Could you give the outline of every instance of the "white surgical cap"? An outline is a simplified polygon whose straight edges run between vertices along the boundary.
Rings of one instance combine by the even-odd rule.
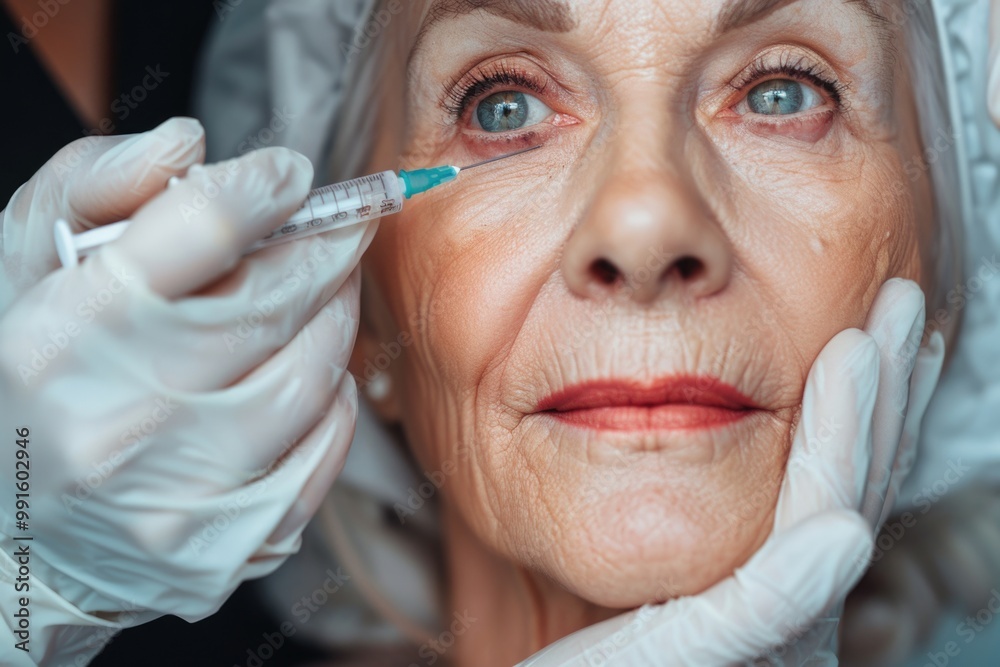
[[[951,492],[972,481],[1000,481],[1000,264],[1000,132],[990,119],[987,106],[987,64],[990,0],[936,0],[937,19],[944,37],[942,47],[951,85],[949,92],[956,124],[963,134],[954,148],[960,172],[955,198],[965,211],[964,269],[959,279],[947,287],[945,313],[962,317],[962,328],[950,360],[924,420],[917,464],[900,495],[901,507],[910,507],[926,498],[939,497],[942,487]],[[970,468],[955,485],[949,482],[962,467]],[[929,319],[938,315],[928,312]]]

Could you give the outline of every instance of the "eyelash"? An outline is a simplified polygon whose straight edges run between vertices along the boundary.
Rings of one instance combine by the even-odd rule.
[[[510,69],[503,63],[490,65],[471,74],[472,78],[460,86],[460,79],[449,83],[445,88],[445,109],[458,121],[479,97],[493,90],[513,87],[526,89],[540,95],[544,95],[547,88],[547,84],[522,71]]]
[[[729,85],[735,90],[741,91],[752,83],[756,84],[763,83],[767,77],[775,78],[775,75],[783,75],[795,79],[809,81],[828,93],[838,109],[842,111],[846,108],[845,98],[849,89],[848,85],[836,80],[832,80],[824,75],[824,69],[809,62],[805,56],[796,57],[790,54],[781,55],[778,64],[768,64],[763,57],[756,59],[745,72]]]

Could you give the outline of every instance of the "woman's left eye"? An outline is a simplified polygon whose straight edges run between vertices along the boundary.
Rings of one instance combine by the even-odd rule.
[[[810,110],[823,105],[824,101],[823,97],[811,87],[804,83],[790,79],[773,79],[760,84],[750,90],[745,99],[736,108],[742,113],[752,113],[760,115],[772,116],[789,115]],[[746,111],[742,111],[742,107],[746,107]]]
[[[505,91],[492,94],[478,104],[474,117],[479,129],[492,133],[515,131],[540,123],[555,112],[536,97],[526,93],[515,91]]]

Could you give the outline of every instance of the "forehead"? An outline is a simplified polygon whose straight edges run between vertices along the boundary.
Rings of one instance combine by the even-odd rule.
[[[515,23],[544,32],[564,33],[573,31],[579,24],[582,16],[595,11],[629,8],[641,11],[640,5],[656,5],[661,14],[674,17],[709,19],[711,34],[720,35],[760,20],[783,7],[795,4],[801,0],[658,0],[652,3],[630,1],[626,5],[620,0],[432,0],[425,14],[421,35],[440,23],[479,11],[507,19]],[[879,11],[880,0],[825,0],[830,4],[844,4],[857,10],[874,28],[885,29],[890,21]]]

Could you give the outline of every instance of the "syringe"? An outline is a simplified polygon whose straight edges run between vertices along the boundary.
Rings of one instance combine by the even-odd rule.
[[[402,211],[404,200],[425,192],[456,179],[460,172],[526,153],[542,146],[536,146],[463,167],[449,166],[398,172],[388,171],[322,187],[312,191],[300,209],[281,227],[246,249],[244,256],[265,248],[397,213]],[[54,233],[57,252],[63,267],[75,266],[81,259],[105,244],[117,240],[132,222],[127,220],[98,227],[89,231],[74,235],[68,222],[62,218],[55,222]]]

